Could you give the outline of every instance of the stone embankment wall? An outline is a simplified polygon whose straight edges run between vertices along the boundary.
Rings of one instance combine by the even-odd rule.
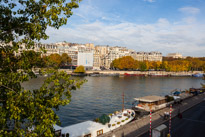
[[[98,73],[103,74],[115,74],[124,75],[125,73],[129,74],[144,75],[167,75],[182,76],[191,76],[192,74],[201,73],[205,73],[202,71],[197,71],[181,72],[174,72],[158,71],[142,71],[144,72],[140,71],[118,71],[108,70],[105,70],[101,71],[86,71],[86,74]],[[61,69],[59,70],[65,71],[69,74],[73,73],[72,72],[71,70],[65,69]]]

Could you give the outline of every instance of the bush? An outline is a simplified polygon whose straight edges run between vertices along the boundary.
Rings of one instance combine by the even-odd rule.
[[[124,122],[126,120],[121,120],[121,122]]]
[[[99,123],[102,123],[104,126],[105,124],[110,122],[110,117],[108,115],[104,114],[102,114],[100,118],[99,116]]]
[[[112,124],[112,126],[115,126],[115,124]]]
[[[121,122],[117,122],[118,126],[120,123]]]
[[[77,67],[74,71],[74,73],[85,73],[85,69],[84,66],[81,65]]]
[[[128,118],[124,119],[127,120],[128,120]]]

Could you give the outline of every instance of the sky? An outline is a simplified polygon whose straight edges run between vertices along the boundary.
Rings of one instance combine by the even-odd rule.
[[[136,51],[146,51],[144,52],[157,51],[162,52],[163,56],[165,56],[169,53],[180,53],[185,56],[205,57],[205,0],[82,0],[78,9],[73,9],[73,15],[68,20],[67,24],[58,29],[48,28],[46,32],[51,37],[47,40],[41,42],[48,43],[52,43],[64,41],[75,43],[93,43],[96,45],[123,46]]]

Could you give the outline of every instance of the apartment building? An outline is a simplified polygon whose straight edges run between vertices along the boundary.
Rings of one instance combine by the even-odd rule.
[[[99,49],[95,47],[93,57],[93,69],[96,70],[100,70],[101,63],[101,59],[100,50]]]
[[[106,68],[104,69],[108,69],[110,68],[110,64],[111,64],[113,60],[120,58],[124,56],[128,56],[130,55],[130,51],[125,47],[120,47],[117,46],[113,47],[108,47],[107,51],[107,55],[106,53],[105,55],[101,57],[101,67]]]
[[[136,60],[141,61],[145,61],[143,60],[150,61],[160,61],[161,63],[162,59],[162,53],[158,52],[132,52],[130,55]]]

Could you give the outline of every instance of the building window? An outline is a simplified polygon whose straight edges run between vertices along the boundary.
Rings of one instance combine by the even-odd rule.
[[[98,131],[97,132],[97,136],[99,136],[103,134],[103,129]]]
[[[88,134],[83,137],[91,137],[91,134]]]

